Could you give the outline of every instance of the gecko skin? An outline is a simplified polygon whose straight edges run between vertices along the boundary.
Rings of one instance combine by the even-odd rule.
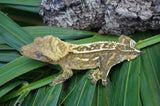
[[[59,38],[49,35],[42,38],[39,37],[35,38],[33,43],[27,45],[22,47],[20,51],[22,55],[26,56],[30,58],[53,64],[58,64],[62,67],[63,71],[63,73],[58,76],[52,81],[51,86],[54,86],[59,83],[63,82],[69,78],[73,75],[72,69],[81,70],[87,69],[98,68],[90,74],[87,78],[92,79],[92,83],[95,84],[100,78],[102,81],[102,85],[106,86],[107,84],[107,77],[112,66],[113,66],[125,60],[130,60],[134,59],[138,56],[143,53],[138,50],[135,49],[136,42],[130,38],[126,36],[122,35],[119,38],[118,42],[109,42],[105,41],[101,42],[97,42],[86,44],[77,45],[62,41]]]

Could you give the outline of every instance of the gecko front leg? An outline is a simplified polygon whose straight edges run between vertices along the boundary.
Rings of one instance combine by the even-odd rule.
[[[63,70],[63,73],[56,77],[55,80],[53,80],[50,84],[50,86],[54,86],[65,81],[66,79],[70,78],[73,74],[72,70],[68,67],[64,66],[61,66]]]

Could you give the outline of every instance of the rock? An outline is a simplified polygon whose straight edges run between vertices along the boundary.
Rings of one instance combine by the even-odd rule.
[[[42,2],[40,6],[40,13],[43,17],[44,22],[48,25],[51,26],[55,26],[73,29],[89,30],[96,29],[102,34],[114,34],[118,35],[125,34],[125,35],[133,33],[136,31],[144,31],[150,29],[159,29],[160,27],[160,0],[42,0]]]

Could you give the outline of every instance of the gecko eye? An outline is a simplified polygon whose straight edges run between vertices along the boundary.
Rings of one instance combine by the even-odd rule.
[[[35,53],[37,57],[41,57],[42,55],[42,53],[38,51]]]

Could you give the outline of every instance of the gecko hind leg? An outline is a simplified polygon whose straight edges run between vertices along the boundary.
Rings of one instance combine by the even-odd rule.
[[[89,79],[93,79],[92,82],[92,84],[96,84],[96,82],[100,79],[102,79],[102,85],[107,86],[107,76],[108,72],[107,74],[108,71],[105,65],[105,59],[100,56],[99,57],[99,61],[100,65],[98,69],[96,69],[93,73],[92,71],[90,76],[89,74],[88,77]],[[107,71],[106,72],[106,70],[107,70]]]
[[[109,73],[110,69],[107,69],[109,70],[104,70],[106,71],[102,72],[102,79],[101,77],[102,81],[102,85],[104,86],[107,86],[107,77]]]
[[[121,43],[129,45],[129,46],[134,48],[136,44],[136,42],[134,40],[127,36],[121,35],[119,38],[118,42]]]
[[[58,76],[54,78],[56,79],[54,80],[48,85],[53,86],[54,86],[65,81],[66,79],[70,78],[73,74],[72,70],[68,68],[63,68],[64,72]]]
[[[101,74],[102,84],[103,86],[107,86],[107,78],[110,71],[111,66],[106,65],[107,61],[106,57],[105,56],[102,58],[100,57],[99,61],[100,59],[100,70]]]
[[[93,71],[95,72],[91,72],[91,74],[87,76],[89,78],[87,79],[92,79],[91,83],[92,81],[92,84],[96,84],[96,83],[101,77],[100,71],[101,70],[97,69],[95,70]]]

